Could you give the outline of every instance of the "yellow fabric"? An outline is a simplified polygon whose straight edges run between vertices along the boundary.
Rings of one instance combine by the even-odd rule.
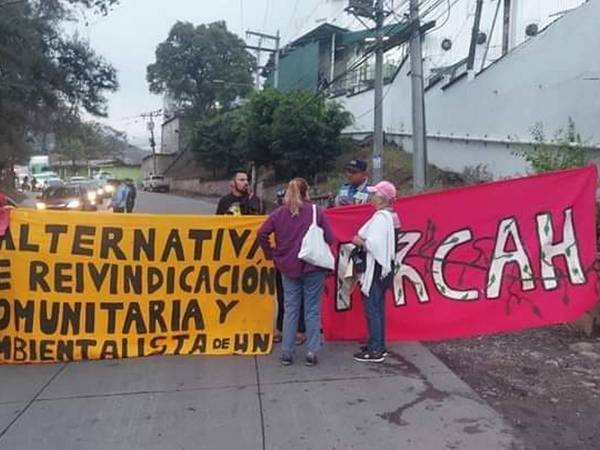
[[[9,231],[0,241],[0,362],[47,362],[70,360],[135,357],[156,354],[264,354],[271,351],[272,318],[274,313],[275,271],[271,262],[266,260],[256,241],[256,232],[265,218],[256,217],[120,215],[88,213],[15,210],[12,215]]]

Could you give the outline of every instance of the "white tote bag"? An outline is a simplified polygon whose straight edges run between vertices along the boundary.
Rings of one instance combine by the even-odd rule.
[[[316,205],[313,205],[313,219],[311,224],[302,241],[301,248],[298,257],[302,260],[312,265],[330,270],[333,270],[334,266],[334,258],[330,248],[324,238],[324,231],[317,224],[317,209]]]

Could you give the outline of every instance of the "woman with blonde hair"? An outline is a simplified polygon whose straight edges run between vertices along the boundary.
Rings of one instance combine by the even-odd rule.
[[[302,241],[313,221],[313,205],[310,200],[308,183],[303,178],[295,178],[289,182],[282,205],[271,214],[258,232],[259,242],[266,256],[273,259],[276,267],[282,274],[284,293],[284,313],[281,363],[286,366],[293,364],[293,353],[301,306],[304,299],[304,313],[306,332],[306,365],[313,366],[317,363],[317,354],[321,345],[321,298],[323,291],[326,270],[305,262],[298,257],[302,246]],[[326,242],[331,244],[333,239],[329,225],[323,211],[316,207],[316,224],[323,229]],[[275,247],[271,245],[269,238],[272,233],[275,238]]]

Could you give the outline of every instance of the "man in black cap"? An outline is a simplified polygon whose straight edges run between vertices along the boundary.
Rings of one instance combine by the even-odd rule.
[[[350,161],[346,166],[346,173],[348,182],[342,186],[335,200],[335,205],[340,206],[362,204],[367,203],[369,198],[369,194],[367,191],[368,183],[367,162],[356,159]]]

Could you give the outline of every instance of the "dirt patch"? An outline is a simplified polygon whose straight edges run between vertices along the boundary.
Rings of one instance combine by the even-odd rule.
[[[539,450],[560,449],[597,450],[600,446],[600,338],[587,338],[566,325],[496,336],[489,336],[457,341],[427,344],[430,350],[476,391],[520,433],[527,444],[527,448]]]

